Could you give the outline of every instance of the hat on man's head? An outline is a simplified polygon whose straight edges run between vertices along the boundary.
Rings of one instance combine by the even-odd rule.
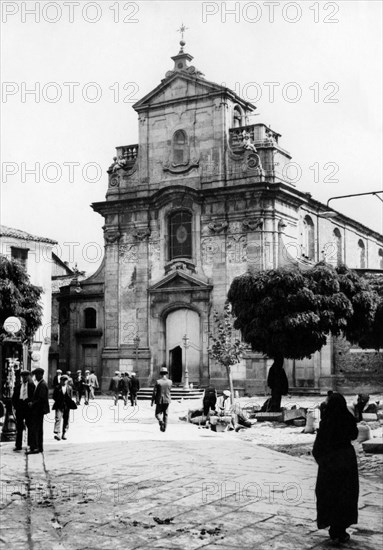
[[[71,375],[72,374],[71,371],[67,370],[69,371],[66,371],[67,376],[68,375]]]
[[[44,374],[44,372],[45,372],[43,368],[39,367],[35,368],[32,372],[32,374],[37,374],[39,373]]]
[[[160,374],[167,374],[168,372],[167,368],[165,367],[161,367],[160,372]]]
[[[131,372],[131,376],[135,376],[137,374],[135,372]]]
[[[117,370],[116,372],[115,370],[115,375],[119,375],[120,373],[121,372]]]
[[[224,396],[230,397],[231,393],[229,390],[224,390],[223,393]]]
[[[60,381],[64,381],[69,380],[69,377],[66,375],[62,375]]]
[[[85,373],[90,373],[90,370],[85,370]]]
[[[26,370],[22,370],[20,373],[21,376],[28,376],[32,373],[30,371]]]
[[[81,370],[77,370],[76,372],[77,374],[80,373],[81,375],[82,371]]]
[[[61,369],[57,369],[56,373],[57,372],[58,373],[62,373],[62,370]]]

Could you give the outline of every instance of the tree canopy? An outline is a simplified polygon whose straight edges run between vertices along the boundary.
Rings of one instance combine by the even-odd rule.
[[[234,327],[241,330],[244,341],[252,346],[252,350],[267,354],[271,357],[281,356],[294,359],[301,359],[319,351],[326,342],[327,335],[344,336],[352,343],[365,347],[383,347],[383,334],[379,331],[378,318],[382,309],[382,299],[366,280],[344,266],[334,268],[324,263],[319,263],[311,269],[304,272],[294,269],[279,269],[259,272],[254,274],[247,273],[234,279],[229,290],[228,299],[232,306],[232,312],[235,317]]]
[[[9,316],[14,316],[20,319],[22,327],[18,335],[24,340],[26,339],[31,340],[36,331],[41,324],[42,318],[42,307],[40,303],[40,298],[42,293],[42,289],[32,284],[28,275],[21,263],[16,260],[10,259],[0,254],[0,336],[4,337],[5,333],[3,326],[4,322]]]

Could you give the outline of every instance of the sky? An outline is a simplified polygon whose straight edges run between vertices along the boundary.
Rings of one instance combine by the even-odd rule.
[[[256,105],[258,115],[249,121],[266,123],[281,134],[280,145],[293,156],[289,174],[299,190],[311,193],[314,198],[324,203],[333,196],[382,190],[382,3],[378,1],[296,2],[250,2],[146,1],[142,2],[108,1],[17,2],[4,0],[1,4],[2,13],[1,66],[2,91],[0,223],[58,241],[56,252],[62,260],[75,264],[89,274],[97,270],[103,255],[103,218],[92,210],[91,203],[104,200],[107,189],[107,173],[117,146],[138,143],[138,121],[132,105],[156,87],[173,66],[172,56],[178,54],[181,23],[186,24],[185,51],[194,56],[193,64],[204,73],[207,79],[225,85]],[[333,208],[380,233],[383,225],[383,204],[375,195],[332,201]]]

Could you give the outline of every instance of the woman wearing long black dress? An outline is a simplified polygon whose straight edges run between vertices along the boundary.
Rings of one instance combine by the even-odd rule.
[[[357,463],[355,451],[351,443],[358,435],[358,430],[354,416],[348,411],[345,398],[338,392],[330,396],[317,434],[312,453],[318,464],[318,473],[316,487],[317,509],[317,525],[319,530],[329,527],[329,535],[332,540],[338,542],[347,542],[351,536],[346,532],[346,528],[358,522],[358,504],[359,488]]]

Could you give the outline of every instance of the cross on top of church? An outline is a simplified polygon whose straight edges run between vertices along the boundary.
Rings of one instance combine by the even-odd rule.
[[[190,30],[183,24],[185,23],[182,23],[180,28],[176,31],[181,33],[181,39],[180,43],[181,47],[181,52],[183,52],[183,47],[184,47],[186,43],[184,40],[184,34],[186,30]]]

